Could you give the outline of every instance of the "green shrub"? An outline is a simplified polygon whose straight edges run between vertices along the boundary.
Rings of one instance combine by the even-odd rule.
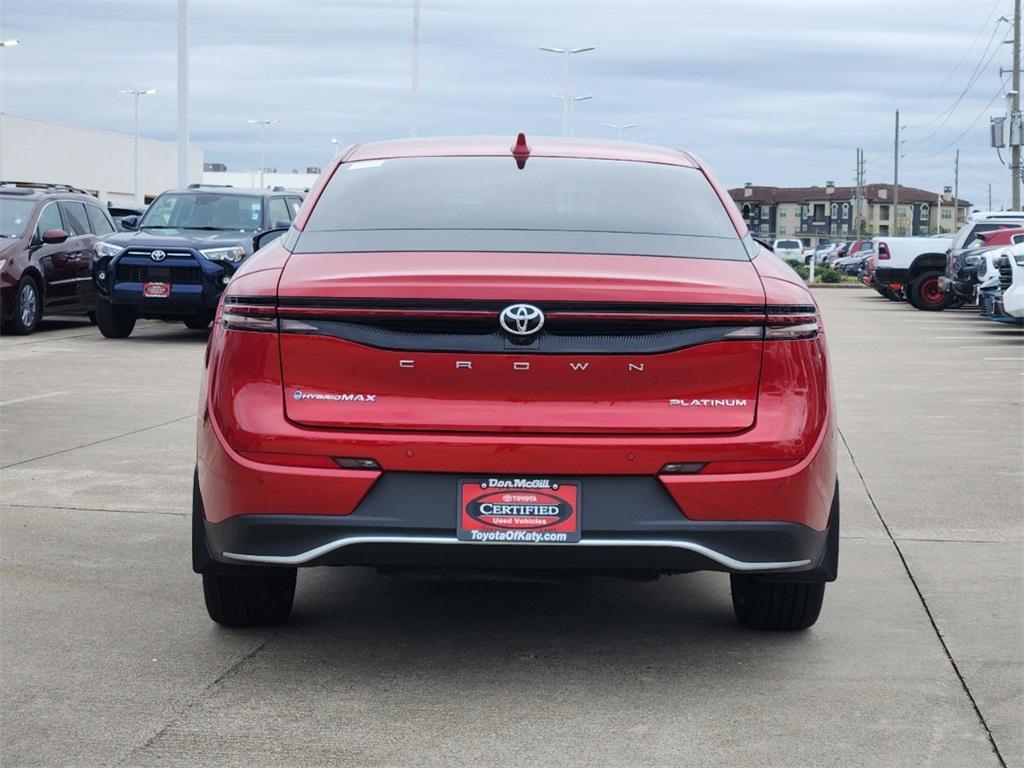
[[[823,266],[816,270],[815,279],[817,282],[828,283],[838,283],[842,281],[842,276],[839,271],[831,267]]]
[[[790,265],[803,280],[807,281],[809,272],[808,267],[798,260],[793,259],[789,259],[785,262]]]

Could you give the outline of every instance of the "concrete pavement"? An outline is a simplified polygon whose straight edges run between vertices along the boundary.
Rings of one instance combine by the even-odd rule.
[[[1024,690],[1022,525],[1024,337],[960,312],[922,313],[862,290],[818,291],[831,344],[844,446],[840,459],[844,532],[840,580],[828,588],[821,621],[806,634],[783,636],[742,631],[733,621],[726,578],[716,574],[679,576],[650,583],[459,583],[386,579],[358,569],[302,571],[292,624],[275,631],[227,631],[211,623],[203,610],[199,579],[189,571],[189,510],[196,392],[205,338],[176,324],[146,323],[127,341],[104,340],[87,323],[48,321],[36,336],[0,338],[0,764],[7,766],[415,765],[552,766],[1024,766],[1021,716]]]

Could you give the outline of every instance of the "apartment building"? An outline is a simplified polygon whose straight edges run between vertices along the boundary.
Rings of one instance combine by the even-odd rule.
[[[898,211],[894,210],[891,184],[868,184],[863,188],[858,211],[856,189],[852,186],[836,186],[830,180],[822,187],[781,187],[759,186],[748,183],[742,188],[730,189],[729,193],[753,233],[764,238],[797,237],[812,246],[824,241],[863,236],[888,235],[926,235],[954,232],[969,214],[971,203],[965,200],[954,201],[951,188],[947,187],[940,193],[900,185]]]

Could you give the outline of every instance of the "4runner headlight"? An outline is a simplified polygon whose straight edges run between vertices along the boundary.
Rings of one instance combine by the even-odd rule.
[[[236,263],[242,260],[246,254],[245,249],[240,246],[234,246],[232,247],[225,247],[205,249],[200,249],[200,253],[208,259],[216,261],[222,261]]]
[[[1014,259],[1017,265],[1024,266],[1024,252],[1018,252],[1014,254]]]
[[[99,241],[94,244],[94,251],[97,257],[103,258],[106,257],[114,257],[121,253],[124,249],[124,247],[108,242]]]

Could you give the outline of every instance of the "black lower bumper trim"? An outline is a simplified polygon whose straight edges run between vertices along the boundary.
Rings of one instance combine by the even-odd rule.
[[[197,524],[195,534],[203,539],[195,567],[199,571],[230,567],[347,565],[515,570],[577,570],[675,572],[706,570],[749,573],[793,574],[804,580],[834,580],[838,545],[838,494],[833,503],[829,528],[821,532],[790,522],[708,522],[686,519],[655,477],[586,477],[581,543],[571,544],[498,544],[458,542],[455,535],[456,501],[454,475],[391,472],[383,476],[353,513],[345,516],[252,514],[235,517],[217,524],[206,522],[201,503],[196,504]]]

